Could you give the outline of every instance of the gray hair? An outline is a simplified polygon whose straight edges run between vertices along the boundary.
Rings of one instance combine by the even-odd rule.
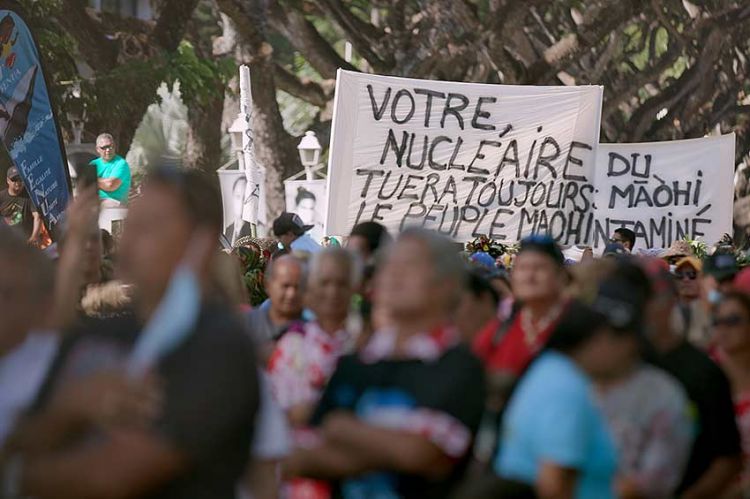
[[[311,280],[320,273],[320,267],[323,261],[327,259],[333,260],[336,264],[345,266],[349,277],[350,286],[354,289],[357,289],[362,281],[363,275],[363,266],[359,257],[352,252],[340,247],[330,247],[314,254],[310,262],[309,267],[308,279]]]
[[[466,270],[455,244],[450,240],[436,232],[418,227],[404,229],[397,239],[397,243],[406,240],[414,240],[424,245],[426,250],[426,258],[430,259],[436,281],[453,283],[454,294],[451,298],[451,306],[454,307],[458,305],[464,284],[467,277]],[[393,251],[398,245],[392,245],[386,251]]]
[[[299,266],[301,275],[301,288],[304,288],[308,277],[308,267],[306,263],[292,254],[286,254],[277,257],[270,261],[266,267],[264,280],[265,284],[272,280],[274,272],[276,266],[285,262],[294,263]]]
[[[115,141],[112,135],[108,133],[102,133],[98,135],[96,139],[96,143],[97,147],[101,140],[107,139],[114,144],[116,142]]]
[[[24,271],[19,273],[28,286],[29,299],[37,300],[51,296],[54,288],[54,266],[51,260],[40,251],[28,245],[26,240],[18,230],[0,223],[0,259],[13,263],[13,266]]]

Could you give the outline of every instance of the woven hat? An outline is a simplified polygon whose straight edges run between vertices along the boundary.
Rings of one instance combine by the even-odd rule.
[[[669,249],[668,249],[660,255],[661,258],[666,259],[677,257],[694,256],[694,252],[689,242],[682,240],[678,240],[673,242]]]

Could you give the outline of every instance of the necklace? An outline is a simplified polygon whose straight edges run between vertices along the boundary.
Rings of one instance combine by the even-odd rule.
[[[548,328],[558,318],[561,313],[563,308],[562,304],[559,303],[554,306],[545,314],[536,320],[527,309],[522,310],[521,315],[521,326],[523,333],[525,342],[527,346],[532,352],[536,352],[539,348],[538,341],[540,334]]]

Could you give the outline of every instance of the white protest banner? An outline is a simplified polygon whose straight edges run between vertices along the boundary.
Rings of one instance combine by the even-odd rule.
[[[674,240],[699,238],[710,245],[718,241],[724,233],[732,233],[732,218],[735,136],[731,134],[723,136],[664,142],[623,144],[599,144],[595,182],[596,190],[594,208],[596,219],[592,232],[592,242],[595,247],[603,247],[616,228],[625,227],[634,231],[637,238],[636,248],[668,248]]]
[[[599,135],[602,88],[597,86],[574,87],[570,86],[545,87],[478,84],[408,79],[338,71],[329,166],[329,205],[326,229],[327,234],[346,234],[357,222],[376,220],[395,232],[414,225],[428,227],[463,242],[482,234],[499,240],[514,241],[531,232],[549,232],[563,244],[583,243],[583,226],[590,224],[595,150]]]

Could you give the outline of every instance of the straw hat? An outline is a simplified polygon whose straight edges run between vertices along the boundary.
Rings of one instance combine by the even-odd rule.
[[[694,252],[691,246],[688,241],[682,240],[674,241],[670,248],[663,252],[659,258],[666,259],[678,257],[694,256]]]

